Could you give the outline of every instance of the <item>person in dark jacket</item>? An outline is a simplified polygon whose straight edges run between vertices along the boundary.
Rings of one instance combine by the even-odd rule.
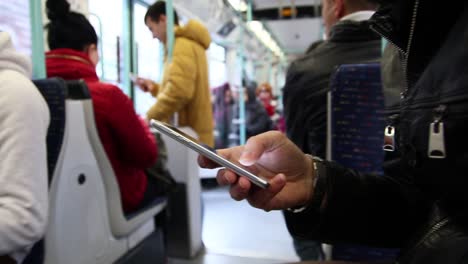
[[[124,211],[128,213],[136,210],[150,202],[159,191],[158,183],[153,183],[151,178],[146,177],[145,169],[153,165],[157,157],[157,148],[155,140],[148,127],[137,115],[129,98],[116,86],[100,82],[96,73],[95,67],[99,59],[97,46],[98,40],[95,30],[84,15],[70,11],[70,6],[66,0],[47,0],[47,12],[50,22],[47,26],[48,34],[48,43],[51,50],[46,53],[46,68],[48,77],[60,77],[66,80],[72,80],[83,79],[88,86],[92,99],[96,124],[100,139],[116,175],[119,186]]]
[[[263,104],[257,97],[256,94],[255,85],[250,87],[246,87],[245,92],[245,96],[246,104],[245,102],[246,136],[247,139],[251,137],[268,131],[273,129],[273,124],[268,113]]]
[[[386,110],[389,115],[388,128],[395,133],[394,151],[386,157],[384,164],[385,176],[361,174],[332,162],[306,155],[284,136],[274,131],[251,138],[246,145],[217,152],[233,161],[249,167],[258,175],[269,180],[271,186],[266,190],[253,187],[247,179],[226,170],[221,171],[216,178],[221,185],[232,185],[230,191],[232,197],[237,200],[247,199],[252,206],[266,210],[285,209],[288,228],[295,236],[332,243],[338,242],[357,243],[375,246],[403,248],[397,262],[403,264],[468,263],[468,178],[466,174],[468,167],[468,88],[466,84],[468,68],[466,61],[468,57],[468,3],[464,1],[453,2],[449,5],[435,5],[429,1],[413,0],[386,0],[373,17],[371,27],[399,49],[404,59],[401,66],[404,71],[405,85],[401,89],[400,103]],[[207,159],[200,157],[199,162],[202,167],[216,167]],[[443,19],[433,19],[435,12],[451,14]]]
[[[226,83],[218,87],[213,90],[215,97],[214,101],[213,114],[215,122],[215,148],[226,148],[229,144],[229,135],[232,130],[233,109],[234,101],[230,87],[229,83]]]
[[[381,37],[370,29],[368,20],[374,12],[377,4],[364,0],[353,0],[339,1],[323,0],[322,14],[328,38],[325,42],[320,41],[311,47],[306,54],[292,63],[289,68],[287,73],[283,96],[284,112],[286,123],[286,134],[300,149],[306,153],[325,157],[327,94],[329,90],[329,80],[331,75],[339,65],[356,63],[377,62],[381,59]]]
[[[377,4],[366,0],[350,0],[342,1],[322,0],[322,17],[325,27],[325,31],[328,39],[324,41],[321,40],[311,44],[305,55],[293,62],[288,70],[286,80],[283,99],[286,124],[286,134],[303,152],[322,157],[326,157],[327,107],[327,94],[329,90],[329,79],[338,66],[344,64],[375,62],[379,61],[381,57],[381,43],[380,36],[370,29],[368,20],[374,12]],[[320,244],[312,241],[293,239],[296,251],[302,260],[309,260],[320,259],[323,254]]]

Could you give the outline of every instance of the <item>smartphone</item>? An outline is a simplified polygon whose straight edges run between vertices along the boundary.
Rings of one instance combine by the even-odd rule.
[[[138,79],[138,75],[135,74],[130,72],[129,75],[129,76],[132,81],[132,82],[136,83]]]
[[[208,158],[214,162],[238,174],[246,177],[254,184],[264,189],[268,188],[269,184],[267,181],[255,175],[243,168],[233,163],[217,154],[216,151],[208,146],[199,143],[194,139],[183,132],[172,126],[166,123],[158,121],[151,119],[150,122],[151,126],[156,129],[160,132],[164,134],[204,156]]]

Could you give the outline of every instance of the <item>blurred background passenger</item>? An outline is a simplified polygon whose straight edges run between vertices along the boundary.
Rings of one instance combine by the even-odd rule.
[[[232,129],[232,122],[234,107],[234,99],[232,95],[232,92],[228,83],[222,85],[213,89],[214,95],[215,96],[214,103],[213,112],[215,123],[215,148],[224,148],[229,146],[229,135]]]
[[[70,11],[70,6],[66,0],[47,0],[47,12],[50,22],[47,26],[48,34],[47,40],[51,50],[46,53],[46,65],[48,77],[59,77],[69,80],[83,79],[88,85],[92,98],[96,124],[101,142],[111,163],[119,184],[124,212],[128,213],[143,207],[162,191],[160,184],[145,174],[145,169],[153,165],[157,156],[157,147],[154,138],[145,122],[138,117],[133,107],[132,101],[116,86],[100,82],[96,73],[95,68],[99,60],[98,47],[98,38],[95,30],[84,15]]]
[[[276,105],[273,99],[275,99],[274,98],[271,85],[267,83],[262,83],[261,85],[257,87],[256,92],[256,94],[262,103],[266,110],[269,116],[272,117],[275,115],[275,107]]]
[[[0,31],[0,158],[0,263],[21,263],[33,244],[43,236],[46,227],[48,208],[48,177],[47,170],[46,137],[50,119],[48,107],[42,96],[29,79],[31,75],[31,64],[27,57],[17,53],[12,46],[10,35]]]
[[[374,62],[380,61],[381,55],[381,43],[380,36],[370,29],[368,20],[372,15],[377,7],[376,3],[366,0],[345,0],[341,1],[327,0],[322,0],[322,14],[327,40],[311,44],[306,54],[292,63],[288,69],[283,98],[286,123],[286,130],[288,137],[304,152],[325,158],[326,126],[326,112],[327,106],[326,95],[329,90],[329,80],[336,67],[343,64]]]
[[[253,136],[269,131],[273,129],[273,125],[272,121],[269,116],[261,101],[257,99],[255,85],[251,86],[247,86],[245,90],[245,109],[246,131],[246,137],[247,139]]]

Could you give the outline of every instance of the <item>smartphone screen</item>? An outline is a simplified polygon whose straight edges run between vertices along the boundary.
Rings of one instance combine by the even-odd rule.
[[[252,183],[264,189],[265,189],[270,185],[267,181],[255,175],[243,168],[233,163],[217,154],[215,150],[205,145],[199,143],[194,139],[183,132],[172,126],[163,122],[157,121],[153,119],[150,122],[151,126],[166,135],[204,156],[224,167],[231,170],[239,175],[247,177]]]

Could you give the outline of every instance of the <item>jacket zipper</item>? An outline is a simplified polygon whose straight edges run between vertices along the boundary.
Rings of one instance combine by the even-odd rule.
[[[444,159],[446,156],[445,142],[444,131],[444,124],[442,120],[445,115],[447,111],[447,106],[442,104],[438,106],[438,107],[434,109],[434,121],[430,124],[429,133],[428,153],[427,154],[429,158],[436,159]]]
[[[441,99],[436,99],[432,98],[425,100],[420,100],[408,107],[408,109],[412,109],[427,108],[442,104],[448,104],[455,103],[460,101],[464,101],[468,100],[468,94],[464,93],[466,94],[460,95],[456,95],[448,96],[450,97],[445,96]]]
[[[418,241],[414,247],[410,250],[405,258],[406,259],[408,259],[413,256],[415,251],[421,246],[421,244],[433,234],[439,230],[449,222],[449,220],[448,218],[444,218],[431,227],[431,229],[419,240]],[[400,261],[396,262],[399,263],[400,263]],[[404,260],[403,263],[405,262]]]
[[[396,121],[399,117],[399,114],[393,114],[388,118],[389,120],[388,124],[385,129],[384,134],[384,141],[383,150],[387,152],[391,152],[395,151],[395,133],[396,135],[395,126]]]
[[[414,32],[416,24],[418,10],[419,8],[419,0],[416,0],[414,5],[411,22],[410,32],[407,45],[405,60],[403,64],[405,74],[406,86],[404,90],[401,95],[401,99],[405,99],[408,93],[409,87],[408,65],[408,61],[411,48],[414,36]]]
[[[408,63],[409,54],[413,38],[414,38],[414,32],[416,24],[416,20],[419,6],[419,0],[416,0],[414,5],[413,12],[411,20],[411,24],[409,37],[406,52],[392,41],[389,37],[384,34],[376,29],[375,28],[375,27],[371,25],[370,28],[373,30],[382,37],[386,39],[389,43],[393,44],[400,52],[405,55],[405,58],[401,60],[402,65],[405,76],[405,86],[403,90],[400,94],[401,100],[405,99],[408,93],[409,87],[409,79],[407,67]]]

